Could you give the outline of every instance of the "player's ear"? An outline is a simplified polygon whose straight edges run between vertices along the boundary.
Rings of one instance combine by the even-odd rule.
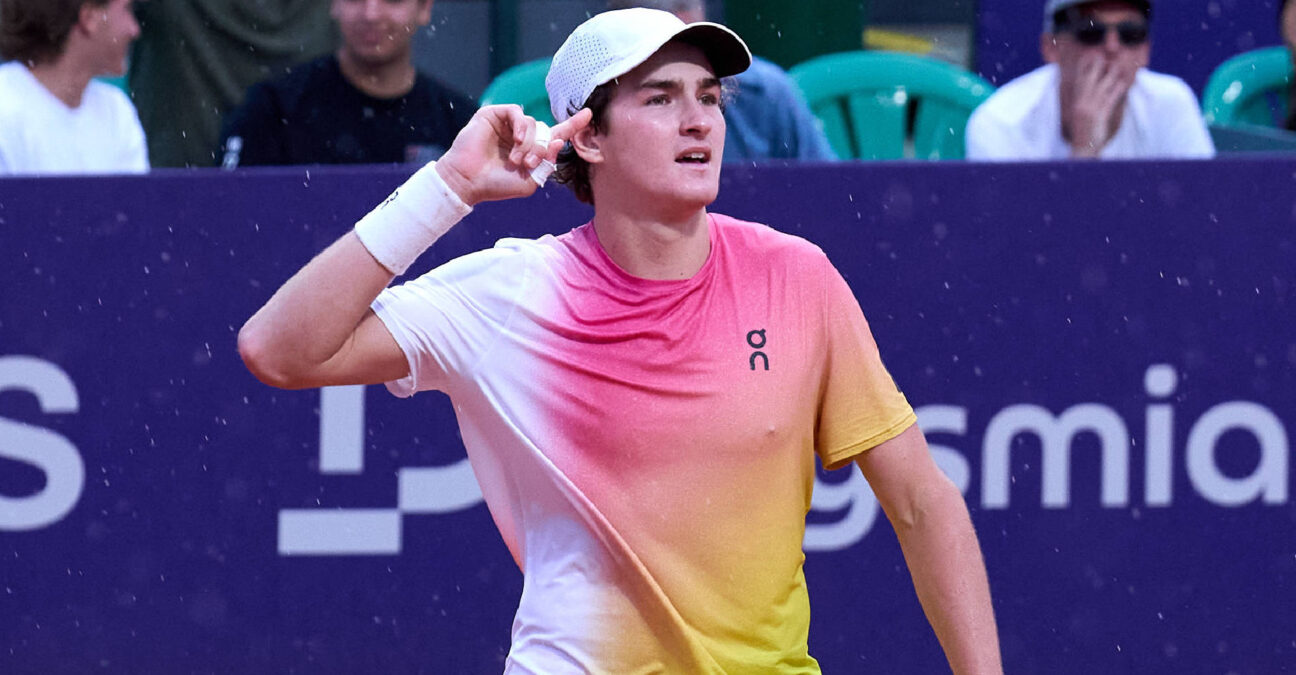
[[[603,161],[601,141],[606,137],[595,130],[593,125],[589,124],[577,131],[571,140],[573,148],[582,159],[591,164],[600,163]]]

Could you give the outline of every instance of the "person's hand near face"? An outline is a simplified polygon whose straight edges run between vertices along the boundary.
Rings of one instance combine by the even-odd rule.
[[[1096,157],[1117,130],[1125,96],[1134,83],[1138,67],[1123,59],[1111,59],[1101,52],[1091,51],[1082,55],[1079,59],[1070,116],[1069,139],[1074,157]]]
[[[1041,47],[1045,60],[1058,65],[1060,76],[1060,98],[1063,136],[1070,146],[1074,157],[1097,157],[1119,129],[1127,93],[1133,85],[1139,69],[1147,65],[1150,54],[1146,19],[1142,13],[1122,2],[1103,1],[1080,7],[1068,25],[1045,37]]]

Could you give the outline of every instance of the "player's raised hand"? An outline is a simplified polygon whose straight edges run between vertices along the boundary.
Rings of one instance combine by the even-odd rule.
[[[538,188],[530,173],[545,161],[553,162],[565,143],[589,123],[592,113],[587,109],[550,129],[550,140],[546,145],[537,141],[537,121],[524,113],[520,106],[508,104],[482,107],[458,134],[450,149],[436,164],[438,173],[466,204],[528,196]]]

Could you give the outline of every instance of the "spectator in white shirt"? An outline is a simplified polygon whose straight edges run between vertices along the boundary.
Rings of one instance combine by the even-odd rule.
[[[1216,153],[1195,95],[1180,78],[1145,69],[1150,57],[1149,26],[1151,3],[1147,0],[1048,0],[1040,49],[1047,64],[1004,85],[972,113],[966,129],[966,157],[972,160],[1053,160],[1071,158],[1131,159],[1138,158],[1210,158]]]
[[[100,75],[119,76],[124,73],[127,48],[140,32],[133,14],[133,0],[0,0],[0,60],[12,60],[0,66],[0,174],[37,174],[146,172],[149,168],[144,134],[134,107],[122,90],[94,79]]]

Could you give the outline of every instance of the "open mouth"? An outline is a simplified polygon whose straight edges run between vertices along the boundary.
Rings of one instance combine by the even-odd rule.
[[[709,163],[711,156],[709,151],[693,151],[684,153],[676,157],[676,163],[691,164],[705,164]]]

